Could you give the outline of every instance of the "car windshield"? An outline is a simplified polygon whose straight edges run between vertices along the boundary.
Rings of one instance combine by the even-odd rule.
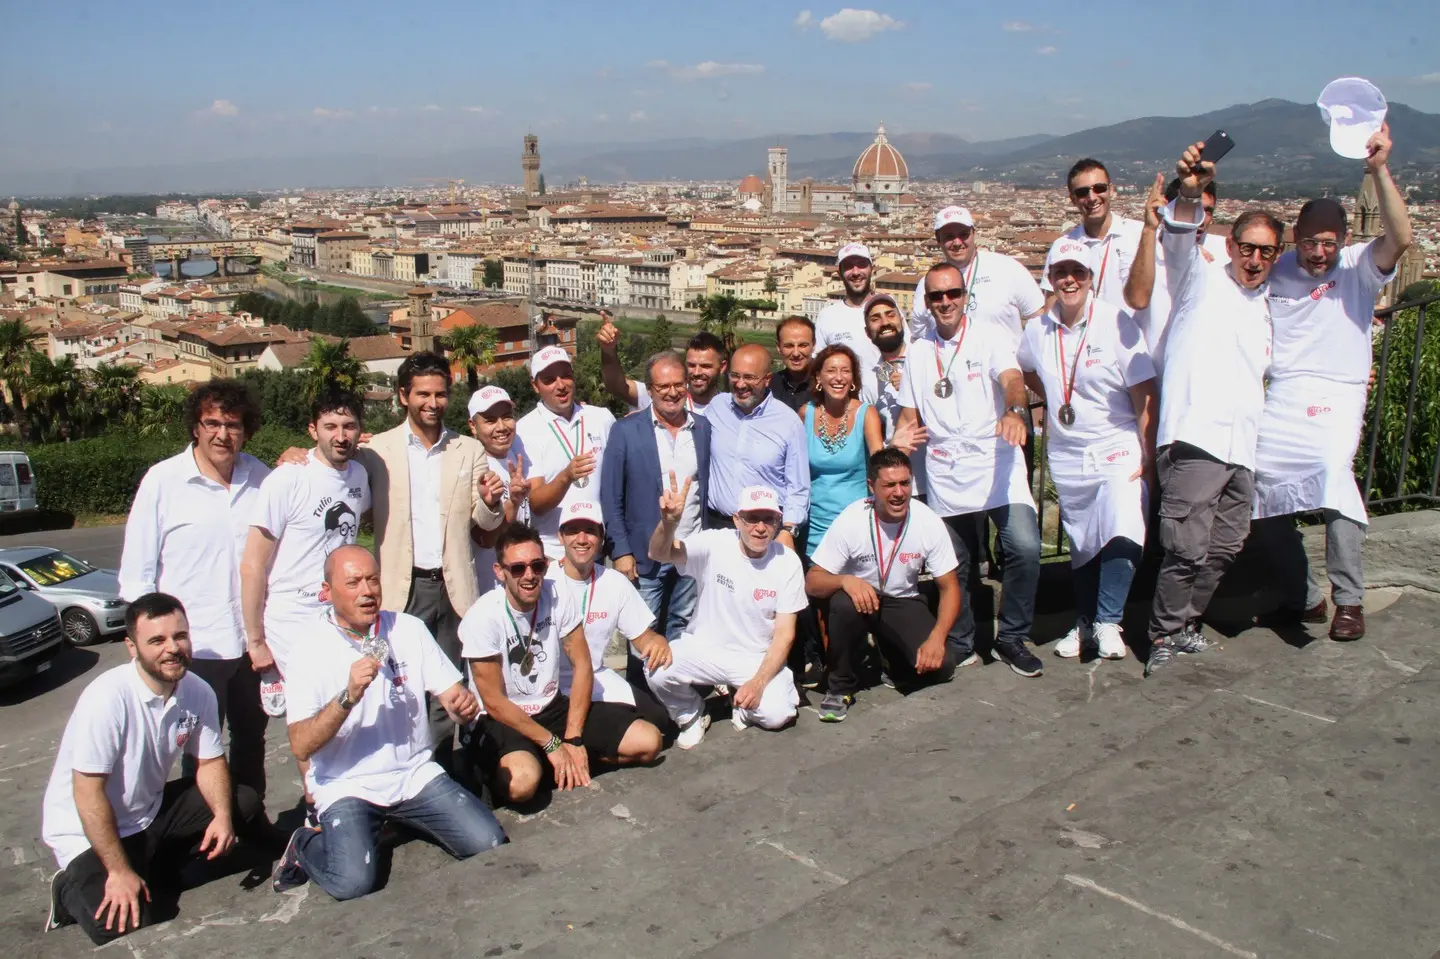
[[[54,551],[17,564],[20,570],[42,587],[57,585],[73,579],[94,570],[92,566],[77,558],[60,551]]]
[[[4,570],[0,568],[0,597],[8,596],[19,589],[14,582]]]

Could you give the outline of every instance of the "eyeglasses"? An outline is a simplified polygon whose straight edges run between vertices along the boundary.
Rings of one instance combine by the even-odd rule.
[[[1258,253],[1260,259],[1267,262],[1272,261],[1277,257],[1281,250],[1281,245],[1257,244],[1241,242],[1237,242],[1237,249],[1242,259],[1252,257]]]
[[[662,395],[671,395],[683,393],[686,389],[686,385],[683,381],[681,382],[665,384],[651,384],[650,389],[655,392]]]
[[[1299,241],[1299,247],[1306,252],[1313,252],[1317,250],[1323,250],[1327,253],[1334,253],[1339,247],[1338,240],[1310,238],[1306,238]]]
[[[205,419],[200,421],[199,426],[209,433],[218,433],[225,431],[232,433],[238,433],[243,432],[243,424],[239,421],[225,421],[210,419]]]
[[[972,236],[974,231],[972,227],[960,225],[949,225],[942,229],[940,237],[942,242],[951,238],[957,238],[962,241],[968,241]]]
[[[1083,186],[1072,189],[1071,193],[1074,198],[1079,199],[1084,199],[1089,196],[1092,192],[1097,196],[1103,196],[1110,190],[1110,183],[1102,182],[1089,186]]]
[[[515,563],[503,564],[503,568],[514,578],[519,578],[528,570],[537,575],[543,575],[548,569],[548,559],[538,559],[525,563]]]
[[[944,299],[948,299],[957,301],[963,299],[967,294],[967,290],[963,287],[958,287],[944,290],[926,291],[925,296],[926,303],[937,303]]]
[[[1050,275],[1054,280],[1063,279],[1069,277],[1073,277],[1082,281],[1091,277],[1091,271],[1083,266],[1077,265],[1058,265],[1051,268]]]
[[[736,518],[750,526],[761,526],[778,527],[782,521],[778,515],[768,512],[758,513],[737,513]]]
[[[730,382],[753,385],[758,384],[765,379],[765,375],[745,374],[730,372],[727,374]]]

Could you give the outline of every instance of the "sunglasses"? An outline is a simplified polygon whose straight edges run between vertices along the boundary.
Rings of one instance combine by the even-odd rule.
[[[961,225],[952,225],[945,227],[942,231],[942,241],[952,237],[957,238],[962,241],[968,241],[974,233],[973,228]]]
[[[967,290],[962,287],[943,290],[926,291],[925,296],[926,302],[933,303],[937,303],[945,299],[948,299],[957,301],[962,299],[967,295]]]
[[[738,519],[750,526],[758,526],[763,525],[773,527],[778,527],[781,523],[781,519],[778,515],[768,512],[762,512],[758,513],[736,513]]]
[[[1076,265],[1058,265],[1051,268],[1050,273],[1051,277],[1056,280],[1069,277],[1073,277],[1079,280],[1084,280],[1090,277],[1091,271],[1082,266]]]
[[[1084,199],[1089,196],[1092,192],[1097,196],[1103,196],[1110,190],[1110,184],[1102,182],[1089,186],[1085,186],[1074,188],[1071,192],[1073,197],[1077,199]]]
[[[503,564],[503,568],[508,571],[511,577],[518,578],[524,575],[527,570],[537,575],[544,575],[548,568],[549,559],[538,559],[525,563],[513,563]]]
[[[1259,244],[1236,242],[1241,258],[1248,258],[1258,253],[1261,260],[1268,262],[1274,260],[1281,251],[1281,245]]]

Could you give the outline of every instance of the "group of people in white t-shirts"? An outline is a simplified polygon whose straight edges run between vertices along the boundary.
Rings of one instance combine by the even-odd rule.
[[[571,355],[547,345],[529,361],[538,405],[521,417],[505,390],[487,385],[469,397],[470,438],[442,428],[450,375],[442,357],[412,356],[398,377],[407,423],[364,444],[361,401],[326,392],[311,411],[312,451],[291,451],[273,471],[241,451],[260,413],[243,385],[219,380],[194,392],[185,412],[192,444],[146,473],[129,520],[121,572],[131,661],[92,682],[70,717],[44,800],[44,837],[56,854],[49,928],[77,922],[98,944],[154,921],[152,889],[168,882],[192,845],[213,859],[244,843],[279,855],[271,884],[279,891],[313,880],[338,900],[373,890],[380,825],[399,821],[463,859],[507,841],[481,794],[523,805],[544,789],[585,787],[598,765],[648,765],[670,740],[685,750],[702,743],[719,700],[736,728],[780,729],[795,721],[805,686],[788,665],[804,611],[818,607],[825,639],[820,720],[838,723],[877,676],[905,693],[979,663],[974,597],[993,528],[1003,584],[993,654],[1025,678],[1044,672],[1031,647],[1041,539],[1025,449],[1035,437],[1030,394],[1043,398],[1045,453],[1070,547],[1078,617],[1053,649],[1060,657],[1127,655],[1121,619],[1148,540],[1163,552],[1147,637],[1147,674],[1207,647],[1200,618],[1255,519],[1273,553],[1281,604],[1264,623],[1324,622],[1328,605],[1303,556],[1294,514],[1323,513],[1336,640],[1362,637],[1364,508],[1351,469],[1365,403],[1374,301],[1412,238],[1404,204],[1388,170],[1388,128],[1369,144],[1385,235],[1362,246],[1348,245],[1347,217],[1333,200],[1305,204],[1285,253],[1283,225],[1261,209],[1243,212],[1222,245],[1211,233],[1215,171],[1196,143],[1183,151],[1167,195],[1158,176],[1139,223],[1111,214],[1112,185],[1103,163],[1081,160],[1066,179],[1080,223],[1051,246],[1039,285],[1016,259],[980,247],[976,221],[964,207],[944,207],[933,222],[941,259],[922,276],[911,310],[873,287],[874,258],[863,244],[845,244],[836,258],[845,291],[815,321],[785,320],[795,342],[848,350],[889,444],[868,456],[865,497],[840,510],[807,558],[794,552],[784,490],[760,481],[739,488],[732,514],[720,517],[702,491],[712,476],[734,485],[737,464],[713,461],[706,417],[728,363],[713,337],[650,359],[643,385],[617,372],[612,325],[602,330],[606,386],[636,407],[608,467],[615,416],[578,400]],[[289,744],[302,772],[304,823],[285,834],[265,818],[265,713],[287,716]],[[728,406],[727,435],[743,460],[746,438],[790,433],[766,404],[770,378],[746,370],[747,405]],[[629,482],[637,469],[659,494],[650,520],[617,528],[601,483]],[[378,556],[354,544],[364,516],[376,516]]]

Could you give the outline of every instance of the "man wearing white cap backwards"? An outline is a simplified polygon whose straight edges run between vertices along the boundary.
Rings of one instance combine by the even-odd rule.
[[[564,554],[557,534],[562,506],[578,498],[599,502],[604,447],[616,418],[604,407],[584,405],[575,398],[576,386],[571,356],[561,347],[547,346],[533,354],[530,364],[532,383],[541,401],[516,423],[516,432],[530,461],[525,474],[531,485],[530,502],[536,526],[545,545],[546,555],[558,561]]]
[[[1271,363],[1272,326],[1266,297],[1269,274],[1282,245],[1283,225],[1266,211],[1250,209],[1236,220],[1227,244],[1231,262],[1208,260],[1193,234],[1203,220],[1202,192],[1215,173],[1215,163],[1200,161],[1203,142],[1186,148],[1176,167],[1181,181],[1179,195],[1164,211],[1164,243],[1168,278],[1174,300],[1167,342],[1165,376],[1157,441],[1156,469],[1161,490],[1159,539],[1164,550],[1148,631],[1152,642],[1146,675],[1173,662],[1177,655],[1202,652],[1208,647],[1199,623],[1222,577],[1248,534],[1254,484],[1256,438],[1264,402],[1264,380]]]
[[[1052,254],[1049,278],[1057,294],[1054,305],[1041,320],[1026,327],[1017,357],[1031,389],[1047,399],[1047,459],[1060,501],[1063,524],[1069,539],[1078,617],[1076,626],[1055,646],[1057,656],[1079,657],[1083,645],[1096,644],[1102,659],[1122,659],[1126,652],[1121,629],[1125,603],[1145,541],[1150,464],[1153,460],[1158,407],[1153,368],[1141,331],[1129,314],[1097,299],[1091,286],[1097,269],[1093,248],[1076,240],[1062,240]]]
[[[497,585],[492,568],[494,564],[493,544],[503,524],[515,522],[530,524],[529,484],[524,475],[526,461],[523,444],[517,439],[514,403],[507,391],[497,386],[487,385],[471,394],[467,406],[471,433],[484,447],[491,472],[506,479],[506,485],[502,492],[503,521],[495,530],[475,530],[472,534],[475,571],[480,596]]]
[[[873,292],[873,257],[867,246],[857,242],[850,242],[841,247],[836,257],[836,270],[844,288],[844,299],[830,301],[816,317],[812,357],[830,344],[841,344],[850,348],[860,360],[862,402],[874,403],[877,387],[874,369],[880,362],[880,354],[866,333],[862,307]]]
[[[700,744],[710,723],[703,701],[691,684],[726,684],[735,690],[732,722],[739,730],[751,725],[777,730],[795,718],[799,701],[791,671],[785,665],[795,634],[797,614],[807,606],[801,562],[793,551],[774,542],[782,520],[778,494],[767,486],[744,487],[734,517],[735,529],[707,529],[678,542],[674,536],[684,510],[690,479],[680,488],[673,472],[660,502],[661,521],[651,539],[648,554],[658,562],[670,563],[698,584],[697,610],[683,636],[671,645],[672,665],[649,676],[650,686],[681,729],[675,744],[685,750]]]
[[[1095,249],[1097,266],[1093,289],[1101,301],[1122,309],[1128,309],[1123,292],[1142,239],[1143,223],[1111,213],[1114,188],[1105,165],[1092,157],[1076,161],[1067,174],[1067,193],[1072,204],[1080,215],[1080,222],[1052,244],[1040,285],[1046,293],[1053,296],[1053,290],[1048,275],[1054,252],[1062,240],[1077,240]]]
[[[1046,298],[1027,269],[1013,257],[993,251],[981,251],[978,246],[977,230],[971,213],[964,207],[948,206],[937,212],[934,221],[935,238],[946,262],[960,270],[967,290],[966,313],[972,322],[996,324],[1006,329],[1017,342],[1024,324],[1044,311]],[[909,326],[910,335],[918,339],[934,328],[934,317],[925,302],[924,276],[917,284]]]
[[[1295,250],[1282,254],[1270,277],[1269,303],[1274,322],[1274,354],[1256,456],[1256,533],[1270,542],[1284,595],[1281,609],[1267,621],[1325,622],[1325,597],[1309,568],[1293,514],[1320,509],[1326,524],[1326,565],[1336,609],[1329,636],[1340,641],[1364,637],[1362,549],[1368,517],[1352,469],[1362,427],[1371,362],[1371,330],[1376,296],[1392,277],[1413,236],[1404,200],[1386,165],[1392,145],[1386,125],[1368,139],[1365,166],[1377,189],[1383,234],[1365,245],[1347,245],[1347,218],[1343,206],[1331,199],[1311,200],[1303,206],[1294,229]]]

